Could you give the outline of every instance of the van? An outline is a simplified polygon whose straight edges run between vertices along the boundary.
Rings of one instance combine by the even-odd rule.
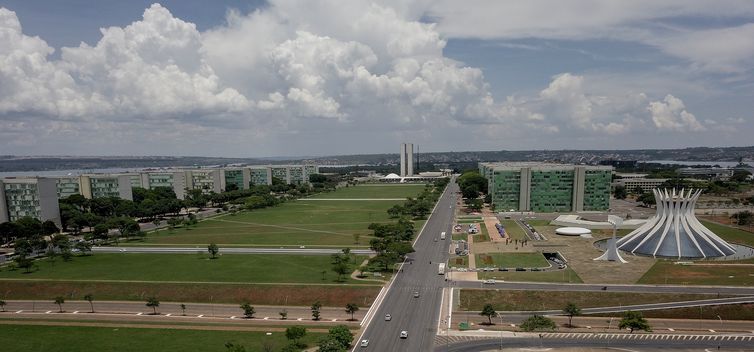
[[[440,238],[441,240],[445,240],[446,238],[446,232],[441,232]]]

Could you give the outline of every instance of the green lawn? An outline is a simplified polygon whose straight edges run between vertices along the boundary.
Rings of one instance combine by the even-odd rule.
[[[515,268],[520,267],[526,268],[543,267],[548,267],[549,265],[541,253],[481,253],[476,255],[476,264],[478,268],[491,267]]]
[[[735,286],[749,286],[754,285],[753,269],[749,266],[727,266],[722,262],[718,264],[704,265],[681,265],[673,264],[673,261],[659,260],[642,277],[637,283],[644,284],[671,284],[694,285],[712,285]]]
[[[754,246],[754,233],[752,233],[738,229],[719,224],[706,221],[701,221],[704,226],[705,226],[719,236],[729,242],[737,243],[752,246]]]
[[[553,282],[576,283],[584,283],[577,274],[577,273],[569,268],[565,268],[567,269],[554,271],[532,272],[528,271],[522,272],[511,271],[505,272],[501,272],[497,271],[493,272],[478,272],[478,279],[494,279],[508,281],[535,282]]]
[[[468,237],[468,235],[466,232],[462,232],[460,233],[453,233],[452,236],[452,240],[459,241],[457,240],[462,240],[467,241]]]
[[[151,234],[142,242],[131,242],[127,245],[168,245],[205,246],[210,243],[216,243],[221,246],[281,246],[368,247],[371,231],[367,227],[372,222],[393,222],[385,211],[396,204],[400,204],[404,201],[386,200],[363,201],[355,200],[315,200],[301,199],[285,203],[280,206],[228,215],[220,216],[203,221],[193,227],[159,231]],[[322,198],[359,198],[363,197],[376,198],[403,198],[416,195],[423,189],[424,185],[383,185],[375,186],[364,185],[354,187],[342,188],[334,192],[321,195]],[[354,237],[354,233],[360,236],[358,244]]]
[[[526,219],[525,221],[530,225],[533,227],[544,226],[550,226],[550,220],[532,219]]]
[[[121,352],[146,352],[155,351],[164,352],[175,351],[210,352],[225,351],[225,342],[232,342],[242,345],[249,351],[262,351],[264,343],[271,344],[276,352],[288,344],[283,331],[277,331],[268,336],[264,332],[234,331],[217,331],[197,330],[109,327],[63,326],[3,325],[0,340],[4,351],[57,352],[69,351],[88,352],[116,351]],[[308,332],[302,341],[309,346],[315,346],[318,339],[325,334]]]
[[[521,240],[525,240],[526,236],[524,230],[513,220],[502,220],[501,223],[505,229],[506,232],[511,239],[516,240],[516,239]]]
[[[479,225],[480,232],[474,235],[474,242],[489,242],[490,238],[488,232],[484,223],[479,221],[478,225]]]
[[[468,256],[451,256],[448,262],[448,267],[456,267],[467,268],[468,266]]]
[[[208,258],[204,249],[202,254],[139,254],[135,253],[113,254],[99,253],[91,256],[75,257],[71,262],[64,262],[59,259],[53,263],[46,259],[36,261],[40,270],[27,274],[20,270],[11,271],[7,270],[0,271],[0,278],[74,280],[157,281],[162,282],[221,282],[254,283],[322,283],[322,270],[329,279],[323,283],[333,283],[336,277],[333,271],[330,256],[314,255],[278,255],[274,254],[264,255],[227,254],[213,260]],[[355,256],[354,263],[359,264],[367,257],[363,256]],[[359,282],[346,277],[344,282],[349,283]]]
[[[562,309],[569,302],[576,304],[579,308],[605,307],[668,302],[688,301],[719,298],[716,294],[635,293],[617,292],[578,292],[556,291],[547,292],[539,291],[512,290],[463,289],[460,293],[460,307],[464,310],[481,310],[485,303],[490,303],[494,305],[496,310],[517,311]]]
[[[323,193],[315,195],[310,198],[329,198],[346,199],[361,198],[368,199],[397,198],[404,199],[407,197],[414,197],[426,188],[424,184],[384,185],[378,185],[366,184],[364,185],[352,186],[338,189],[334,192]]]

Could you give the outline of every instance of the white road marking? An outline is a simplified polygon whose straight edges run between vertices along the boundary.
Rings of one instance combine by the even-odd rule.
[[[169,317],[172,315],[172,314],[173,313],[169,313],[164,316]]]
[[[24,312],[22,311],[24,310],[19,310],[14,313],[18,314]]]
[[[235,316],[231,316],[230,319],[234,319],[237,317]]]
[[[53,311],[46,311],[45,314],[49,314]]]
[[[338,320],[337,319],[333,319],[330,321],[334,322]]]
[[[202,315],[199,315],[196,317],[200,318],[204,317],[203,313]]]
[[[140,312],[135,315],[140,316],[144,313]]]
[[[298,318],[297,321],[301,321],[304,319],[302,318]]]
[[[77,314],[80,312],[78,311],[74,311],[73,314]]]
[[[263,320],[269,320],[269,317],[264,317]]]
[[[668,328],[669,331],[674,332],[675,330],[676,329],[670,328]]]
[[[715,333],[716,331],[712,329],[708,329],[709,331],[710,332]]]

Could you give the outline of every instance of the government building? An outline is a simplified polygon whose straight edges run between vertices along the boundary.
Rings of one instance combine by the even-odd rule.
[[[612,173],[612,166],[597,166],[524,162],[501,162],[497,163],[479,163],[479,173],[488,180],[488,191],[492,199],[492,203],[497,211],[508,211],[559,212],[601,211],[609,209]]]

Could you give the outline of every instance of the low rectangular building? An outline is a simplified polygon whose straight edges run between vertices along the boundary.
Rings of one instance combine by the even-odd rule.
[[[515,163],[479,163],[479,173],[488,180],[488,191],[492,198],[492,204],[499,210],[550,212],[601,211],[609,209],[610,189],[612,174],[612,166],[593,166],[577,165],[519,162]]]
[[[0,180],[0,223],[17,220],[24,217],[32,217],[42,221],[51,220],[60,228],[61,222],[58,201],[58,195],[57,180],[53,178],[29,177],[22,177],[20,178],[8,178]]]

